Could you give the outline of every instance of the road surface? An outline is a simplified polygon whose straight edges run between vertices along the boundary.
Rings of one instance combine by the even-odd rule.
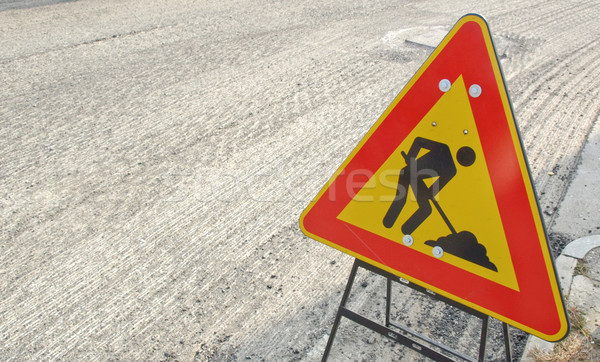
[[[297,224],[300,213],[427,57],[432,49],[405,42],[423,33],[448,30],[464,13],[477,12],[486,17],[493,33],[549,232],[587,136],[600,111],[600,2],[592,0],[542,1],[332,1],[284,2],[258,1],[87,1],[11,9],[6,4],[0,17],[0,360],[66,359],[179,360],[319,360],[353,259],[302,235]],[[398,317],[428,333],[437,333],[471,354],[477,323],[436,304],[398,295],[394,300]],[[340,328],[331,358],[364,360],[414,358],[403,349],[348,323]],[[382,279],[361,273],[352,306],[377,314],[384,297]],[[559,249],[564,239],[552,233],[553,248]]]

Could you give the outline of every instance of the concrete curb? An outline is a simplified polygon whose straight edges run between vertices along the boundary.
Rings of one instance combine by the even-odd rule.
[[[555,261],[555,265],[562,291],[565,297],[570,294],[574,276],[575,269],[579,261],[585,258],[588,253],[595,248],[600,246],[600,235],[593,235],[577,239],[569,243]],[[555,344],[541,339],[537,337],[530,335],[522,355],[521,361],[530,361],[533,359],[529,356],[532,351],[536,347],[544,352],[552,352]]]

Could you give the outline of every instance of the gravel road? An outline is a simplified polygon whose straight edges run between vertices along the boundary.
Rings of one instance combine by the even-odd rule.
[[[586,138],[600,111],[600,3],[594,0],[532,1],[320,1],[102,1],[82,1],[0,10],[0,45],[0,359],[5,360],[319,360],[353,259],[302,235],[298,226],[299,214],[431,52],[430,48],[407,43],[407,39],[434,30],[448,30],[464,13],[478,12],[487,18],[496,43],[549,232]],[[397,317],[472,354],[477,322],[413,295],[394,295]],[[416,356],[358,327],[342,323],[331,359],[412,359]],[[350,306],[375,316],[383,311],[384,280],[361,273]],[[559,234],[551,234],[556,251],[564,241]],[[498,325],[493,323],[491,339],[496,339]],[[498,359],[498,347],[493,347],[489,356]]]

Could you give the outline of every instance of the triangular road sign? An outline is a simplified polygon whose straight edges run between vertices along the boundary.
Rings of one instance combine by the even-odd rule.
[[[458,22],[302,214],[300,224],[305,234],[335,248],[544,339],[554,341],[564,338],[569,329],[564,305],[527,164],[487,24],[479,15],[467,15]]]

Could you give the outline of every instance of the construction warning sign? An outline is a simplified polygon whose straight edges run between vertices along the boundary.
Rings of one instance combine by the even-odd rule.
[[[301,216],[300,225],[305,234],[351,255],[547,340],[561,340],[568,333],[568,322],[527,164],[487,24],[478,15],[467,15],[459,21],[307,208]]]

